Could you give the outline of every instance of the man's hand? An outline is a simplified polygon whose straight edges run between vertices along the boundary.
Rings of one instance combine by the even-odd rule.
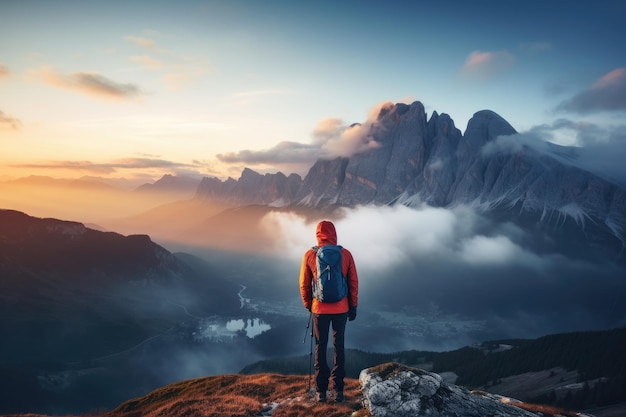
[[[351,321],[355,320],[357,313],[357,307],[350,307],[348,315],[348,320]]]

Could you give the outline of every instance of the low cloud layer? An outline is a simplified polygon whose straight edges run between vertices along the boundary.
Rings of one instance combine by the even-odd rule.
[[[452,341],[446,337],[473,337],[530,337],[566,331],[605,328],[626,324],[626,284],[623,280],[624,267],[611,264],[596,264],[563,255],[555,248],[547,250],[532,243],[543,238],[529,233],[510,223],[493,223],[467,207],[448,209],[426,207],[415,209],[404,207],[367,207],[347,208],[340,220],[335,221],[339,243],[349,249],[355,257],[361,285],[361,303],[364,314],[379,314],[385,311],[406,315],[404,320],[415,325],[426,317],[439,320],[452,320],[456,323],[482,323],[478,328],[461,330],[459,335],[440,335],[441,343]],[[316,243],[314,233],[316,221],[308,222],[295,214],[273,213],[264,218],[266,226],[277,234],[276,251],[297,269],[304,251]],[[291,291],[285,297],[293,297],[291,285],[284,285]]]
[[[483,234],[487,230],[485,220],[469,208],[461,207],[454,209],[437,208],[425,206],[418,210],[402,206],[362,206],[354,209],[345,209],[341,220],[335,222],[340,243],[363,256],[359,264],[366,270],[377,272],[388,269],[417,256],[462,264],[489,265],[516,264],[530,266],[536,266],[541,264],[540,260],[519,245],[524,232],[512,225],[491,230],[489,235]],[[302,249],[315,245],[315,224],[306,223],[303,218],[296,215],[272,212],[265,219],[271,229],[278,229],[282,237],[278,242],[280,252],[286,251],[294,259],[300,259]]]
[[[556,110],[581,114],[587,114],[595,112],[608,111],[620,111],[626,109],[626,67],[622,67],[613,70],[601,77],[589,87],[559,105]]]
[[[528,131],[519,134],[499,137],[486,145],[483,149],[483,153],[487,155],[497,152],[517,152],[527,147],[557,159],[562,163],[572,165],[621,184],[626,184],[626,166],[623,162],[626,158],[626,125],[610,126],[602,126],[588,122],[577,122],[566,119],[558,119],[552,123],[536,126]]]

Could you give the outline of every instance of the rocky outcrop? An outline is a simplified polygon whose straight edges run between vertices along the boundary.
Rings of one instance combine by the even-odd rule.
[[[372,417],[413,417],[417,416],[442,417],[479,417],[483,416],[504,417],[538,417],[536,413],[530,412],[511,404],[514,400],[483,393],[474,393],[458,386],[445,383],[440,375],[419,369],[409,367],[395,363],[387,363],[372,368],[364,369],[361,373],[359,378],[366,404],[371,413]]]

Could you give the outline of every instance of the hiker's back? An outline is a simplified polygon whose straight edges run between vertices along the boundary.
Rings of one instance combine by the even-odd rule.
[[[316,254],[316,264],[315,273],[313,281],[313,297],[322,302],[333,303],[341,300],[348,295],[348,289],[347,280],[343,272],[342,246],[336,245],[326,245],[312,248]]]

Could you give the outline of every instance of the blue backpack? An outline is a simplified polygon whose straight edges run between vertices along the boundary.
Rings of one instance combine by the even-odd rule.
[[[342,246],[334,245],[326,245],[324,246],[311,248],[316,252],[316,262],[317,270],[313,280],[313,297],[322,302],[335,302],[339,301],[348,295],[348,289],[346,277],[342,275],[342,253],[341,255]]]

